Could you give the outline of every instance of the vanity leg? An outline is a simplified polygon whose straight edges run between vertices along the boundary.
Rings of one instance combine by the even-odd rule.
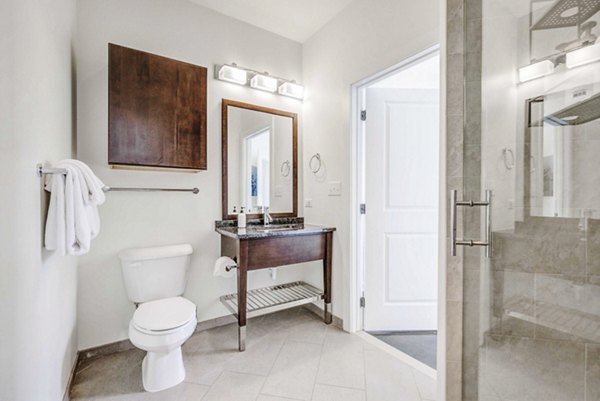
[[[246,335],[246,325],[247,303],[247,265],[248,245],[247,241],[240,241],[238,260],[237,278],[238,296],[238,329],[239,351],[245,351]]]
[[[331,302],[332,273],[332,257],[333,233],[331,232],[326,233],[325,256],[323,260],[324,294],[323,298],[324,302],[324,321],[327,325],[332,323]]]
[[[238,335],[239,351],[244,351],[246,346],[246,327],[245,325],[243,326],[239,326],[238,329]]]

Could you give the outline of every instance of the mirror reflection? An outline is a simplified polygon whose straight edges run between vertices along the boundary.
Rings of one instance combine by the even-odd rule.
[[[293,118],[261,111],[228,105],[227,110],[227,168],[228,172],[227,205],[228,214],[237,214],[243,209],[244,213],[261,213],[264,207],[268,207],[271,213],[293,213],[293,182],[294,173],[293,168],[293,135]]]
[[[531,144],[530,161],[530,199],[531,215],[553,217],[600,217],[600,157],[600,95],[596,94],[600,84],[596,83],[574,90],[560,91],[529,100]]]

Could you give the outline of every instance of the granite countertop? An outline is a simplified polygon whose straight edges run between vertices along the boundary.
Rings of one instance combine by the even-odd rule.
[[[270,226],[264,227],[262,220],[248,220],[246,228],[237,228],[237,220],[223,220],[215,222],[215,231],[220,234],[235,239],[254,239],[280,237],[311,235],[328,232],[332,232],[336,230],[334,227],[326,227],[304,224],[304,218],[275,218]]]

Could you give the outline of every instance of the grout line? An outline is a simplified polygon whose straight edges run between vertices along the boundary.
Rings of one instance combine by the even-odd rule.
[[[318,375],[321,367],[322,356],[323,356],[324,345],[328,332],[327,334],[328,327],[326,327],[326,331],[325,335],[321,344],[321,349],[319,357],[319,361],[317,365],[317,368],[315,376],[313,382],[313,387],[310,400],[311,399],[312,401],[314,399],[315,387],[316,389]]]
[[[363,388],[349,387],[339,385],[323,383],[316,383],[316,385],[319,385],[327,387],[331,387],[349,390],[358,391],[367,391]]]
[[[201,401],[205,399],[208,395],[214,386],[219,380],[223,375],[225,373],[225,369],[222,370],[222,371],[212,384],[209,387],[209,389],[205,394],[200,400]]]
[[[269,377],[270,377],[274,367],[279,359],[280,356],[283,349],[287,343],[289,336],[289,332],[285,337],[279,349],[272,365],[270,368],[265,380],[262,385],[258,395],[257,394],[257,399],[259,395],[263,394],[264,387]]]

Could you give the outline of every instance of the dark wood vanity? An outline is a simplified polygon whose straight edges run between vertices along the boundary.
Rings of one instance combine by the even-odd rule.
[[[329,325],[332,320],[331,310],[332,246],[334,228],[304,225],[302,218],[295,218],[293,224],[281,224],[276,219],[271,226],[265,227],[259,224],[252,224],[241,230],[231,221],[216,221],[216,230],[221,236],[221,255],[234,259],[237,264],[237,294],[222,296],[221,301],[237,316],[239,329],[239,351],[245,350],[245,331],[247,318],[261,315],[319,300],[324,300],[324,322]],[[314,261],[323,260],[323,291],[302,282],[291,283],[249,291],[247,287],[247,277],[249,272],[256,270]]]
[[[221,302],[238,318],[240,351],[245,350],[246,322],[248,318],[318,301],[324,301],[324,321],[328,324],[332,322],[331,305],[333,228],[304,225],[304,218],[298,217],[298,119],[295,113],[224,99],[222,103],[222,212],[223,220],[216,222],[215,229],[221,236],[221,254],[234,260],[230,268],[237,268],[237,293],[221,296]],[[318,288],[302,281],[275,285],[266,288],[248,289],[248,273],[258,270],[315,261],[323,261],[323,289]],[[239,207],[244,207],[249,220],[246,228],[238,228]],[[264,225],[265,215],[274,219],[270,224]],[[268,214],[261,212],[266,207],[270,208]]]

